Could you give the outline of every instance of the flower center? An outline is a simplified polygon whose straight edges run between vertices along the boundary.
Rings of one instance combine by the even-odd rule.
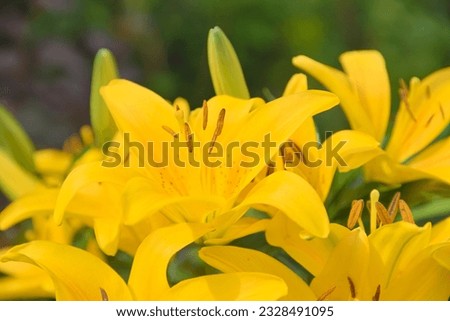
[[[400,192],[395,193],[387,209],[383,204],[379,202],[379,198],[380,194],[377,190],[373,190],[370,195],[370,199],[367,203],[370,213],[370,233],[374,232],[379,227],[383,225],[392,223],[394,222],[398,212],[399,212],[403,221],[414,224],[415,222],[410,208],[404,200],[400,198],[401,196]],[[364,201],[360,199],[353,201],[347,223],[347,228],[352,229],[357,223],[364,232],[364,226],[361,218],[364,206]]]

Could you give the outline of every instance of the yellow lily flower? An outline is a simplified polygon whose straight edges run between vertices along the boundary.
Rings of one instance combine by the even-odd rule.
[[[31,227],[24,231],[24,235],[27,240],[49,240],[64,244],[70,244],[74,239],[75,234],[84,226],[80,220],[65,220],[61,226],[57,225],[52,218],[58,189],[71,167],[99,157],[99,151],[93,150],[85,151],[85,146],[92,145],[92,134],[88,126],[81,128],[80,136],[74,135],[66,141],[63,150],[50,149],[36,150],[30,147],[33,171],[31,171],[12,158],[10,153],[0,149],[0,164],[2,168],[0,175],[0,185],[12,201],[0,214],[0,230],[4,231],[19,223],[29,219],[32,223]],[[0,297],[6,299],[31,298],[50,298],[54,296],[54,289],[48,276],[40,270],[26,264],[18,262],[0,264],[0,270],[3,274],[0,278]],[[28,137],[18,124],[12,132],[3,131],[2,136],[10,137],[17,131],[21,130],[20,136]],[[95,245],[91,244],[93,240],[88,240],[88,247],[94,252],[99,252]]]
[[[421,81],[417,78],[412,78],[409,90],[405,83],[401,81],[400,94],[401,102],[395,120],[391,135],[387,143],[386,130],[388,124],[390,109],[390,88],[387,71],[383,57],[378,51],[368,51],[347,52],[341,55],[340,60],[345,73],[331,67],[324,65],[305,56],[298,56],[293,59],[293,64],[316,78],[326,87],[340,98],[342,107],[352,128],[368,133],[380,142],[385,143],[385,152],[367,165],[367,179],[392,184],[396,184],[426,178],[437,179],[450,184],[450,138],[444,138],[439,141],[433,142],[449,124],[450,114],[450,68],[444,68],[433,73],[426,77]]]
[[[93,163],[78,167],[68,176],[61,189],[55,212],[55,219],[59,222],[63,218],[67,205],[83,188],[98,184],[123,187],[124,213],[121,221],[126,225],[135,225],[155,215],[163,215],[174,223],[189,222],[211,224],[215,229],[204,238],[212,243],[222,243],[261,230],[261,224],[253,227],[243,223],[242,229],[235,229],[236,234],[232,237],[226,231],[242,217],[249,207],[259,206],[273,213],[275,208],[280,210],[297,224],[313,235],[327,236],[328,230],[328,219],[323,206],[305,206],[301,199],[316,199],[317,195],[307,182],[298,176],[287,172],[274,174],[264,179],[249,191],[244,190],[266,164],[265,160],[273,156],[282,142],[287,139],[304,120],[314,114],[331,108],[337,101],[333,94],[317,91],[309,91],[284,97],[266,104],[260,99],[245,100],[226,96],[217,96],[204,103],[203,107],[190,113],[185,104],[174,108],[154,92],[126,80],[114,80],[100,91],[122,135],[119,141],[134,145],[128,151],[124,150],[124,144],[117,144],[119,151],[111,150],[113,157],[112,162]],[[241,147],[252,143],[251,154],[233,146]],[[185,144],[179,150],[165,149],[175,143]],[[120,236],[117,231],[105,231],[112,240]],[[263,144],[268,134],[273,148],[264,148]],[[301,105],[302,109],[293,109],[291,105]],[[304,211],[297,211],[300,204]]]
[[[283,216],[269,223],[266,234],[268,242],[273,245],[281,247],[314,276],[310,286],[319,300],[447,300],[450,294],[450,267],[447,254],[450,250],[450,217],[433,227],[428,223],[421,227],[409,222],[382,223],[386,218],[395,219],[385,213],[394,212],[395,205],[391,205],[387,211],[378,201],[379,193],[375,191],[371,193],[370,212],[371,219],[375,224],[368,235],[360,218],[363,207],[362,200],[354,203],[349,221],[351,227],[358,219],[361,226],[353,230],[337,224],[331,224],[329,237],[322,239],[318,238],[306,239],[299,237],[298,231],[292,230],[291,225]],[[402,202],[398,200],[392,204],[401,204],[400,209],[404,218],[410,220],[409,215]],[[375,223],[378,215],[380,223]]]
[[[51,278],[54,284],[57,300],[189,300],[275,300],[285,295],[287,291],[284,281],[274,275],[262,273],[229,273],[203,276],[182,281],[170,287],[167,280],[167,267],[172,256],[184,247],[195,241],[210,230],[201,225],[181,223],[157,230],[152,233],[143,241],[136,254],[131,271],[130,277],[127,283],[108,265],[88,252],[66,245],[45,241],[35,241],[14,247],[0,257],[2,261],[24,262],[32,264],[45,271]]]

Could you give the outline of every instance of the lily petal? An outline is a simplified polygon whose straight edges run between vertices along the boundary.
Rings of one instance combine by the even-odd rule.
[[[61,187],[61,189],[55,206],[54,219],[57,224],[61,223],[64,217],[67,207],[72,200],[82,189],[91,185],[97,185],[97,189],[99,189],[102,183],[107,183],[120,186],[129,179],[129,177],[133,175],[134,171],[130,168],[117,167],[113,168],[103,167],[100,162],[95,162],[82,165],[74,169],[68,176]],[[100,189],[95,192],[99,193]]]
[[[330,256],[325,266],[318,276],[311,282],[311,287],[318,297],[325,295],[327,300],[346,300],[350,299],[367,300],[371,300],[377,290],[377,286],[380,285],[382,261],[374,250],[370,245],[367,236],[359,228],[352,231],[339,242]]]
[[[450,244],[435,248],[429,255],[420,255],[409,262],[408,268],[401,273],[397,273],[395,278],[393,278],[385,292],[382,295],[383,300],[394,300],[447,301],[450,294],[450,277],[449,262]],[[441,258],[445,260],[448,264],[444,264]]]
[[[377,51],[369,50],[363,51],[353,51],[344,53],[339,57],[344,70],[353,84],[360,102],[360,111],[351,117],[358,117],[362,110],[367,114],[375,131],[373,136],[379,141],[383,140],[389,120],[390,106],[390,83],[384,59],[382,55]]]
[[[167,280],[167,267],[172,256],[186,246],[195,241],[211,230],[209,226],[205,224],[192,224],[182,223],[163,228],[157,229],[152,233],[142,242],[137,251],[135,256],[128,283],[131,291],[137,300],[156,300],[170,288]]]
[[[38,179],[25,170],[10,157],[4,150],[0,149],[0,187],[7,197],[12,200],[16,199],[42,186]]]
[[[325,141],[319,152],[319,158],[322,162],[319,175],[318,186],[315,186],[322,199],[325,200],[327,196],[331,186],[336,169],[342,172],[346,172],[359,167],[384,152],[378,147],[380,143],[371,136],[365,133],[353,130],[343,130],[334,134]]]
[[[421,81],[416,78],[412,79],[409,93],[401,102],[394,124],[388,146],[386,149],[390,156],[397,161],[403,162],[427,146],[448,126],[450,119],[450,66],[439,70],[426,77]]]
[[[321,272],[325,265],[334,248],[339,241],[351,231],[339,224],[330,224],[330,233],[327,238],[317,238],[305,239],[300,237],[302,231],[303,230],[283,215],[275,215],[269,222],[266,231],[266,238],[269,244],[282,248],[285,251],[308,271],[315,276]]]
[[[284,300],[315,300],[314,295],[306,283],[297,275],[287,267],[275,259],[259,251],[231,246],[212,246],[202,248],[199,252],[200,258],[210,265],[226,273],[235,272],[258,272],[271,274],[279,277],[285,281],[288,287],[288,294],[280,299]]]
[[[258,273],[239,272],[235,273],[229,273],[203,276],[182,281],[168,290],[160,299],[174,301],[180,300],[199,301],[230,301],[234,300],[245,301],[277,300],[286,295],[287,291],[287,287],[284,281],[280,278],[270,274]]]
[[[311,75],[324,85],[328,89],[339,97],[341,106],[352,128],[358,130],[363,131],[375,137],[376,130],[366,111],[362,109],[360,103],[355,86],[344,72],[341,71],[318,62],[306,56],[301,55],[293,58],[292,63],[297,67],[305,71]]]
[[[48,273],[55,285],[56,297],[57,300],[102,300],[102,293],[106,293],[109,300],[130,300],[131,296],[125,283],[115,271],[111,269],[108,265],[90,253],[74,247],[69,246],[46,241],[35,241],[14,247],[1,257],[1,262],[14,261],[24,262],[36,265]]]
[[[431,235],[431,224],[428,224],[421,228],[413,224],[405,222],[397,222],[392,224],[388,224],[381,227],[369,236],[370,243],[371,243],[380,255],[385,265],[385,272],[382,283],[390,287],[390,281],[393,275],[395,275],[397,271],[407,270],[407,266],[413,257],[419,253],[424,248],[428,245]]]
[[[308,233],[315,236],[322,237],[326,237],[329,232],[329,221],[327,212],[318,194],[308,182],[299,176],[293,173],[285,171],[280,171],[268,176],[256,185],[249,193],[240,206],[254,207],[257,208],[263,206],[263,210],[274,213],[274,209],[283,213],[294,222]]]

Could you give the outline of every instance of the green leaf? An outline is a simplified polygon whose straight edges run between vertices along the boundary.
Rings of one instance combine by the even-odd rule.
[[[99,49],[94,60],[92,77],[90,103],[90,112],[91,122],[95,138],[95,142],[96,146],[100,147],[105,143],[112,139],[117,130],[116,125],[99,91],[101,87],[107,85],[110,81],[119,77],[114,56],[108,49]]]
[[[7,109],[0,105],[0,148],[10,155],[21,167],[29,172],[34,173],[35,171],[35,166],[33,156],[35,149],[33,143],[17,120],[14,117]]]
[[[207,48],[208,50],[208,60],[210,72],[214,88],[217,95],[225,94],[239,98],[248,99],[250,96],[239,60],[235,51],[230,41],[219,27],[215,27],[209,31]]]

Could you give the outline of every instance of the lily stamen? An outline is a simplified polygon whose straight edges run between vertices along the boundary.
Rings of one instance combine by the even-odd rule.
[[[178,137],[178,133],[177,133],[172,129],[169,127],[165,125],[163,125],[162,128],[172,136],[175,138]]]
[[[404,200],[400,199],[399,202],[399,210],[403,221],[415,224],[415,223],[411,210],[407,204]]]
[[[391,218],[391,222],[393,222],[397,214],[398,210],[398,203],[401,195],[400,192],[396,192],[393,197],[389,205],[387,210],[390,218]]]
[[[372,301],[379,301],[380,297],[381,290],[381,286],[379,285],[378,285],[375,293],[373,297],[372,296]]]
[[[336,286],[333,286],[333,287],[324,292],[324,293],[317,298],[317,301],[324,301],[336,288]]]
[[[352,229],[360,219],[363,210],[364,202],[361,198],[360,200],[355,200],[352,202],[352,206],[350,212],[347,223],[347,228]]]
[[[347,276],[348,284],[349,282],[350,292],[352,299],[355,299],[357,294],[356,291],[355,286],[351,278]]]
[[[417,122],[417,120],[413,113],[411,109],[407,98],[408,96],[408,89],[406,84],[404,80],[402,79],[400,79],[400,84],[399,93],[401,101],[403,101],[408,112],[411,117],[414,121],[415,122]]]
[[[190,127],[188,123],[184,123],[184,128],[185,136],[188,147],[189,152],[192,153],[193,151],[193,135],[192,135]]]
[[[439,103],[439,107],[441,114],[442,118],[445,120],[446,117],[445,116],[444,109],[441,103]]]
[[[380,194],[378,190],[375,189],[371,191],[370,196],[370,233],[372,233],[376,230],[377,220],[378,215],[377,214],[376,204],[379,200]]]
[[[107,293],[105,289],[104,291],[104,289],[100,287],[100,289],[101,297],[102,301],[109,301],[109,298]]]
[[[207,101],[205,100],[203,100],[203,104],[202,108],[203,114],[203,122],[202,126],[203,130],[205,130],[207,126],[208,120],[208,110]]]
[[[376,202],[375,206],[376,208],[377,215],[381,222],[381,224],[385,225],[391,223],[392,223],[391,218],[388,213],[388,211],[384,206],[384,205],[379,202]]]
[[[222,132],[226,110],[223,107],[220,112],[218,118],[216,128],[212,138],[210,147],[208,148],[208,152],[209,154],[212,150],[217,139],[217,138]]]

